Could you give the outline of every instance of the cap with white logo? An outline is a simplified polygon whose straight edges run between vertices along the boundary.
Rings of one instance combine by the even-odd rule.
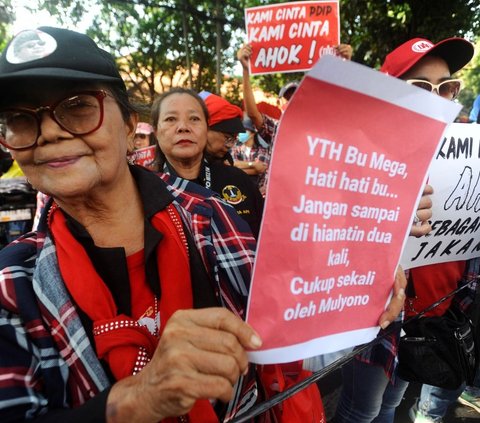
[[[94,41],[86,35],[66,29],[50,27],[39,27],[38,29],[22,31],[11,40],[0,57],[0,89],[17,81],[28,79],[83,80],[113,82],[125,87],[114,59],[110,54],[98,47]]]
[[[453,37],[434,44],[429,40],[421,38],[415,38],[408,41],[398,47],[386,56],[386,58],[380,70],[383,72],[395,77],[400,77],[413,67],[418,61],[428,54],[436,55],[444,59],[448,66],[451,74],[453,74],[465,66],[473,57],[474,49],[473,45],[468,41],[462,38],[457,37]]]
[[[431,41],[426,40],[422,40],[414,43],[411,48],[413,52],[418,53],[423,53],[428,51],[435,45],[430,42]]]
[[[17,64],[24,63],[39,59],[53,53],[57,47],[57,44],[54,38],[48,34],[38,30],[26,30],[19,33],[12,41],[9,45],[6,51],[6,61],[12,64]]]

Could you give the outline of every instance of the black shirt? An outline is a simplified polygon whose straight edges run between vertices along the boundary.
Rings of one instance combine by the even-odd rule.
[[[258,239],[262,217],[264,204],[264,199],[256,185],[251,180],[245,172],[235,167],[219,163],[211,163],[204,160],[199,174],[197,178],[191,181],[210,189],[218,194],[222,199],[235,208],[237,214],[245,220],[249,225],[253,236]],[[164,171],[174,175],[178,176],[173,167],[170,163],[166,162],[164,166]]]
[[[219,194],[225,201],[233,206],[236,210],[238,215],[244,219],[249,225],[254,236],[257,240],[259,234],[263,211],[264,204],[264,200],[258,188],[244,171],[235,167],[221,164],[211,164],[212,184],[211,189]]]

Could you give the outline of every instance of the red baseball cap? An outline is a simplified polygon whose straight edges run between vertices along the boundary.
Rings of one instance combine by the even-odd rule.
[[[445,60],[449,68],[451,74],[453,74],[465,66],[471,59],[474,53],[474,47],[470,42],[462,38],[456,37],[452,37],[441,41],[435,44],[428,40],[423,38],[414,38],[404,43],[387,55],[380,71],[395,77],[400,77],[413,67],[420,59],[429,54],[438,56]]]

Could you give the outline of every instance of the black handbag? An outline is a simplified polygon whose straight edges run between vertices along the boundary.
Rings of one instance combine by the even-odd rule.
[[[458,388],[463,383],[472,384],[476,373],[479,356],[477,341],[475,343],[475,329],[471,320],[458,308],[451,306],[442,316],[428,317],[422,317],[427,312],[468,285],[464,285],[441,299],[434,304],[405,322],[403,326],[406,335],[400,338],[398,353],[398,365],[397,374],[406,381],[416,382],[453,390]]]

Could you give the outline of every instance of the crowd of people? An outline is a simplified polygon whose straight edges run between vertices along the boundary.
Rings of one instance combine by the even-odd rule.
[[[113,57],[84,34],[60,28],[42,27],[14,36],[0,57],[0,123],[5,130],[0,140],[39,195],[40,205],[34,229],[0,251],[0,417],[2,422],[34,421],[39,422],[209,422],[228,421],[267,399],[258,367],[248,362],[247,351],[259,348],[263,343],[253,327],[244,322],[257,238],[260,232],[269,165],[279,121],[259,110],[254,98],[249,70],[252,47],[246,43],[236,54],[242,68],[244,110],[215,94],[176,87],[159,95],[151,106],[151,122],[138,122],[139,110],[131,103]],[[343,384],[334,423],[390,423],[409,383],[396,375],[398,341],[403,317],[421,309],[479,274],[480,259],[417,268],[405,273],[400,267],[392,284],[394,294],[386,310],[379,310],[380,337],[388,327],[390,335],[373,348],[361,353],[342,367]],[[457,97],[461,84],[452,76],[473,58],[473,44],[458,37],[435,43],[415,37],[392,51],[385,59],[381,71],[452,101]],[[474,385],[451,390],[424,385],[418,402],[412,405],[412,423],[441,422],[448,408],[457,398],[480,411],[480,382],[478,374]],[[429,234],[433,188],[426,185],[409,235],[418,237]],[[452,300],[468,313],[474,306],[476,284]],[[146,167],[134,163],[135,151],[155,146],[155,158]],[[291,81],[278,93],[283,111],[300,83]],[[352,47],[341,43],[336,54],[351,61]],[[276,421],[267,413],[254,420],[260,422]],[[407,289],[407,281],[415,286],[414,298]],[[442,314],[450,304],[445,303],[434,312]],[[29,51],[22,45],[34,42]]]

